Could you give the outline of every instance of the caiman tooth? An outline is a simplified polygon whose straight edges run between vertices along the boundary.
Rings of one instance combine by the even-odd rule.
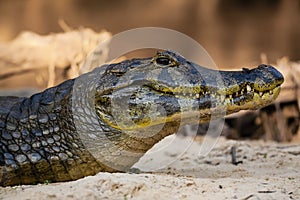
[[[247,92],[249,92],[253,89],[250,88],[252,87],[248,85],[246,86]]]
[[[263,96],[263,92],[259,92],[259,96]]]
[[[227,104],[231,104],[230,100],[227,98],[226,97],[224,102]]]

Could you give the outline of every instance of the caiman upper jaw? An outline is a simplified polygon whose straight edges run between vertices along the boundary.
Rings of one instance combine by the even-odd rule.
[[[206,70],[210,73],[208,78],[203,79],[205,76],[205,70],[202,75],[201,66],[194,65],[195,68],[199,67],[199,81],[197,82],[179,85],[168,85],[161,82],[151,82],[146,84],[147,87],[156,92],[168,95],[173,95],[179,98],[184,98],[197,99],[209,96],[211,98],[215,97],[219,97],[223,103],[227,99],[235,99],[239,98],[240,101],[243,100],[242,96],[249,96],[249,94],[252,98],[255,93],[262,98],[265,94],[273,95],[277,91],[284,80],[283,75],[273,67],[269,65],[261,65],[251,70],[243,68],[243,71],[222,71]],[[220,79],[220,81],[215,81],[216,79]],[[238,100],[234,101],[237,102]]]

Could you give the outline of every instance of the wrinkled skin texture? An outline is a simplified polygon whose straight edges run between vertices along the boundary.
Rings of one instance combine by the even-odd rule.
[[[240,71],[217,71],[201,67],[170,51],[156,53],[155,57],[129,60],[116,64],[106,65],[89,73],[68,81],[27,98],[9,97],[0,97],[0,186],[23,184],[31,184],[48,181],[52,182],[73,180],[102,171],[114,172],[128,170],[146,151],[163,138],[176,132],[180,125],[207,122],[213,118],[218,118],[227,114],[247,109],[257,109],[269,104],[275,100],[279,93],[284,78],[273,66],[261,65],[252,70],[244,69]],[[85,95],[91,91],[91,95]],[[88,89],[93,86],[93,90]]]

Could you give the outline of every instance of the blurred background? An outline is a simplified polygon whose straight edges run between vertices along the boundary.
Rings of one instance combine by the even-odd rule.
[[[65,0],[61,1],[39,0],[0,0],[0,43],[11,40],[24,30],[29,30],[41,34],[48,34],[54,32],[63,32],[58,23],[59,18],[63,20],[72,27],[89,27],[97,31],[104,29],[114,34],[137,27],[152,26],[174,29],[188,35],[200,43],[208,52],[220,68],[255,65],[261,62],[261,53],[265,54],[271,63],[284,56],[288,56],[292,60],[300,60],[300,0],[294,0],[191,0],[125,0],[121,1],[115,0]]]

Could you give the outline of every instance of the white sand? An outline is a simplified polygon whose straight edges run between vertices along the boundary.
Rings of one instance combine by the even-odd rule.
[[[0,199],[81,199],[79,200],[88,199],[242,199],[246,200],[267,199],[300,199],[300,143],[284,144],[279,144],[271,142],[265,143],[261,141],[234,141],[221,138],[211,152],[206,156],[199,156],[201,142],[196,142],[187,138],[182,138],[170,136],[157,145],[140,160],[135,166],[142,170],[148,172],[143,172],[139,174],[119,173],[101,173],[72,182],[10,187],[0,188]],[[244,163],[237,165],[231,164],[231,157],[230,150],[232,146],[236,146],[237,160]]]

